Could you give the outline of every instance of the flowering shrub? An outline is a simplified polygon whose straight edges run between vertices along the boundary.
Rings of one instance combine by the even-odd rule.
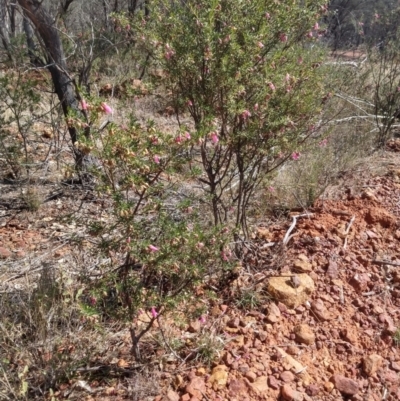
[[[82,133],[76,146],[81,152],[92,154],[98,161],[99,166],[91,171],[96,176],[98,193],[107,193],[113,201],[114,218],[106,225],[100,225],[96,219],[96,233],[100,238],[99,247],[105,255],[112,256],[111,271],[94,284],[89,285],[90,297],[84,306],[93,313],[132,323],[130,327],[134,354],[140,359],[139,341],[157,319],[165,313],[172,310],[184,300],[191,298],[194,287],[203,282],[206,275],[210,278],[219,280],[232,264],[232,256],[226,248],[228,238],[226,230],[216,227],[207,228],[200,224],[199,211],[189,197],[180,197],[175,180],[177,170],[188,161],[182,156],[183,150],[190,145],[191,137],[187,131],[172,136],[157,130],[152,122],[141,125],[133,117],[128,125],[109,124],[104,131],[92,128],[91,139],[84,135],[85,123],[74,122],[76,126],[81,126]],[[86,108],[89,112],[88,117],[93,128],[103,113],[109,113],[110,107],[104,103],[97,105],[86,100]],[[144,328],[139,328],[142,314],[149,316]]]
[[[196,127],[192,135],[200,150],[200,161],[205,177],[198,178],[209,194],[211,208],[216,224],[229,221],[229,210],[235,209],[235,225],[246,230],[246,211],[255,189],[263,177],[292,155],[300,155],[299,149],[311,132],[309,128],[318,117],[323,91],[321,68],[317,68],[320,55],[316,49],[308,50],[306,43],[316,39],[309,32],[315,30],[321,15],[326,9],[320,0],[286,5],[279,2],[258,0],[234,2],[223,0],[178,1],[156,0],[151,3],[151,9],[148,17],[143,16],[137,25],[139,45],[145,48],[152,56],[156,67],[164,71],[162,83],[171,95],[171,99],[178,114],[189,113]]]

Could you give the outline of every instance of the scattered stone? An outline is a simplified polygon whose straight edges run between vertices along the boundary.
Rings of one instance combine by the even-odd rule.
[[[266,322],[273,324],[279,321],[281,316],[281,312],[278,306],[273,302],[268,306],[267,315],[265,319]]]
[[[303,394],[291,388],[291,386],[287,384],[286,384],[281,387],[281,396],[283,400],[288,401],[302,401],[304,398]]]
[[[363,292],[367,290],[368,288],[368,284],[370,280],[368,274],[364,273],[357,273],[350,279],[349,284],[353,286],[354,289],[359,292]]]
[[[302,324],[297,326],[294,328],[294,333],[298,342],[303,343],[309,345],[313,344],[315,341],[315,336],[311,328],[306,324]]]
[[[344,339],[354,345],[356,345],[358,342],[358,332],[357,328],[351,326],[344,329],[341,334]]]
[[[198,368],[196,372],[196,375],[199,376],[205,376],[206,372],[205,368],[203,367],[199,368]]]
[[[269,376],[268,377],[268,386],[271,388],[275,390],[279,389],[280,385],[276,377],[272,375],[271,375]]]
[[[201,322],[199,320],[195,320],[195,321],[190,322],[189,326],[187,330],[188,332],[195,333],[200,331],[201,329]]]
[[[294,267],[296,271],[299,271],[303,273],[308,273],[312,271],[312,265],[309,261],[308,257],[306,255],[302,254],[300,254],[297,259],[294,263]]]
[[[235,380],[230,380],[229,385],[229,395],[233,397],[234,396],[244,396],[248,394],[248,390],[244,381],[243,380],[239,380],[233,379]]]
[[[297,278],[298,277],[301,283],[298,288],[294,288],[291,282],[290,275],[287,276],[275,277],[270,278],[268,284],[268,291],[273,298],[277,299],[283,303],[290,308],[295,308],[306,302],[311,294],[315,290],[314,281],[306,274],[298,274]]]
[[[335,386],[334,385],[332,382],[325,382],[324,385],[324,389],[329,393],[331,393],[333,390]]]
[[[181,401],[190,401],[191,397],[190,394],[186,393],[181,397]]]
[[[323,301],[322,300],[318,298],[318,299],[312,302],[311,305],[311,309],[319,320],[324,321],[329,320],[333,317],[331,315],[325,306]]]
[[[299,354],[300,351],[299,348],[293,345],[291,345],[286,348],[286,352],[290,355],[291,355],[295,356]]]
[[[12,256],[12,252],[4,247],[0,247],[0,259],[4,259],[8,258]]]
[[[318,385],[314,384],[310,384],[306,389],[306,393],[310,396],[312,397],[318,395],[320,393],[321,389]]]
[[[400,372],[400,361],[393,361],[392,363],[391,361],[391,366],[392,370],[397,371],[395,372]]]
[[[359,386],[358,382],[352,379],[348,378],[345,377],[339,374],[334,374],[330,380],[334,385],[337,390],[343,394],[348,395],[353,395],[357,394],[359,390]]]
[[[337,262],[333,260],[329,260],[328,266],[326,271],[326,275],[332,279],[336,279],[339,273],[338,268]]]
[[[399,381],[399,377],[397,373],[392,370],[388,370],[384,375],[384,380],[387,382],[394,384],[398,382]]]
[[[365,373],[370,377],[376,374],[376,373],[382,365],[383,361],[383,358],[379,355],[375,354],[371,354],[363,359],[363,368]]]
[[[167,397],[168,401],[180,401],[180,397],[179,394],[172,390],[169,390],[167,393]]]
[[[265,393],[268,389],[267,377],[265,376],[260,376],[251,384],[251,388],[258,394],[260,394]]]
[[[202,399],[206,389],[204,378],[197,376],[195,376],[191,378],[190,382],[186,385],[185,389],[186,393],[190,394],[190,396],[193,396]]]
[[[225,387],[227,383],[228,377],[227,366],[223,365],[218,365],[212,369],[212,374],[209,379],[209,381],[212,385],[215,391],[216,391]]]
[[[254,372],[250,370],[251,371],[246,372],[245,377],[252,383],[256,380],[257,376],[258,375]]]
[[[295,379],[295,377],[293,373],[289,371],[284,371],[280,374],[280,378],[283,382],[288,383],[293,382]]]

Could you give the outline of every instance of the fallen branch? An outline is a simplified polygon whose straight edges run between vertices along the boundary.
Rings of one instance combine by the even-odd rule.
[[[393,266],[400,267],[400,263],[393,262],[380,260],[372,260],[370,261],[374,264],[381,265],[388,265]]]
[[[297,223],[297,218],[304,217],[309,217],[314,215],[311,212],[310,214],[306,213],[306,214],[299,215],[297,216],[293,216],[293,221],[291,225],[285,235],[283,241],[283,246],[286,246],[289,241],[291,237],[290,236],[291,233],[295,227]]]
[[[355,216],[351,216],[353,217],[351,218],[349,223],[344,233],[345,235],[345,239],[343,247],[343,249],[346,249],[347,245],[348,235],[351,227],[355,219]]]

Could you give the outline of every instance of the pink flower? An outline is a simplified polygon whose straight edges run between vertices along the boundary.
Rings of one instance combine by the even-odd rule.
[[[291,156],[292,159],[294,160],[298,160],[300,157],[300,152],[293,152]]]
[[[186,105],[189,107],[193,106],[193,104],[191,100],[187,100]]]
[[[205,244],[203,242],[199,242],[196,244],[196,248],[199,249],[200,249],[204,248]]]
[[[265,13],[265,17],[266,19],[270,19],[271,17],[269,13],[267,13],[269,12]]]
[[[289,73],[287,73],[285,77],[285,81],[288,82],[289,82],[291,77]]]
[[[259,106],[257,102],[254,106],[254,109],[256,112],[259,108]]]
[[[379,19],[380,17],[380,15],[376,13],[374,15],[375,19]]]
[[[206,320],[205,316],[201,315],[203,316],[200,316],[199,321],[204,324],[206,323]]]
[[[227,252],[223,250],[222,252],[221,250],[221,257],[223,261],[229,261],[229,259],[231,255],[231,253],[229,251]]]
[[[319,146],[322,147],[326,147],[328,142],[328,139],[327,138],[323,139],[323,140],[319,142]]]
[[[153,245],[149,245],[148,248],[149,251],[151,252],[155,252],[159,251],[159,247],[158,249],[157,247]]]
[[[131,241],[131,237],[128,237],[127,240],[128,245]]]
[[[320,29],[319,28],[319,25],[317,21],[314,25],[313,29],[316,30]]]
[[[84,99],[83,100],[82,98],[81,103],[82,110],[88,110],[88,105]]]
[[[263,43],[259,42],[258,41],[257,45],[260,49],[264,47]]]
[[[275,85],[271,82],[267,85],[269,85],[269,88],[273,91],[277,90],[276,89]]]
[[[271,186],[267,189],[271,192],[274,192],[275,190],[276,189],[272,186]]]
[[[251,114],[248,110],[244,110],[241,115],[244,120],[247,120],[250,116],[251,118]]]
[[[190,133],[186,131],[184,134],[184,136],[186,140],[190,140],[191,138],[191,137]]]
[[[311,31],[309,31],[306,35],[307,38],[313,38],[313,32]]]
[[[153,308],[152,306],[151,310],[151,314],[154,319],[157,318],[158,314],[154,306]]]
[[[160,157],[158,155],[154,155],[153,159],[156,164],[160,164]]]
[[[95,304],[96,306],[97,301],[98,300],[94,297],[90,297],[89,300],[90,305],[94,306]]]
[[[183,142],[183,139],[181,135],[179,135],[175,138],[175,142],[179,144]]]
[[[288,41],[288,37],[287,34],[283,33],[282,32],[279,36],[279,40],[284,43],[285,43]]]
[[[211,132],[210,135],[211,140],[214,145],[218,143],[219,141],[219,140],[218,136],[216,132]]]
[[[107,114],[111,114],[113,113],[113,109],[106,103],[104,101],[101,105],[103,111]]]

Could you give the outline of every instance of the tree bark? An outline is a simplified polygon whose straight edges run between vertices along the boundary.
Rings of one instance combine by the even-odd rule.
[[[69,116],[71,110],[79,112],[79,104],[73,83],[67,71],[67,67],[61,40],[58,31],[54,25],[53,20],[49,14],[44,8],[41,1],[35,0],[18,0],[18,2],[23,9],[25,14],[31,21],[41,38],[45,47],[47,59],[47,67],[51,75],[55,90],[61,104],[63,112],[65,117]],[[75,127],[69,125],[68,130],[73,144],[77,141],[77,131]]]

